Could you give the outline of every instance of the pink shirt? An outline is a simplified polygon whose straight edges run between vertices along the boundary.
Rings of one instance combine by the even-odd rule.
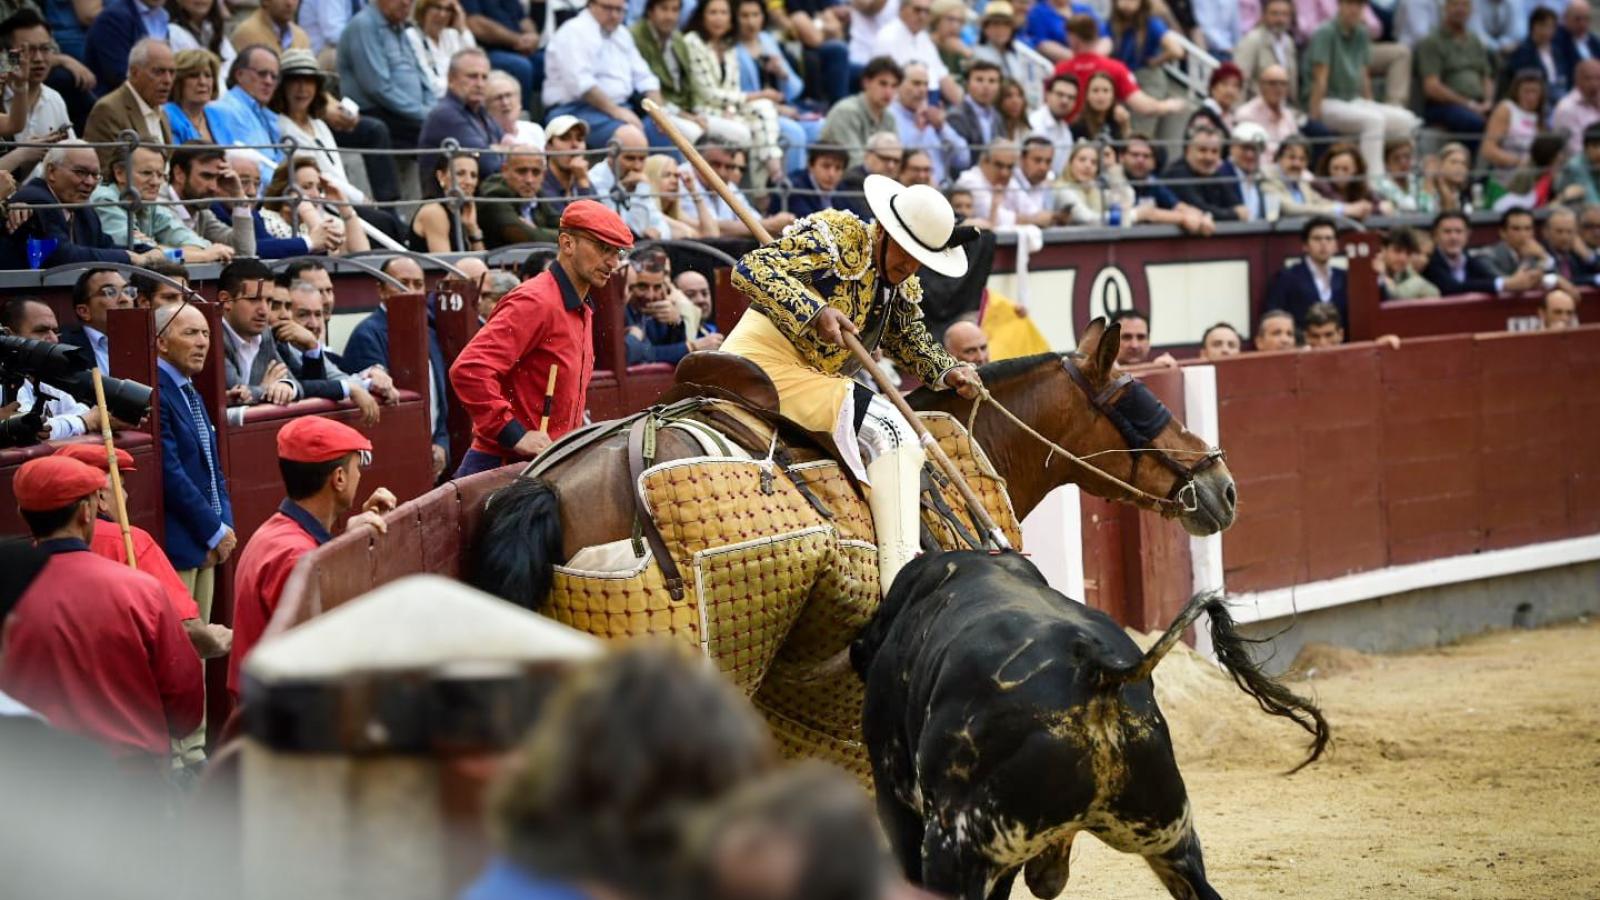
[[[1552,130],[1565,129],[1569,132],[1569,151],[1575,156],[1581,156],[1583,149],[1583,133],[1587,127],[1600,120],[1600,108],[1586,103],[1578,89],[1573,89],[1556,104],[1551,116],[1550,123]]]
[[[1270,157],[1275,157],[1279,146],[1283,140],[1300,132],[1295,110],[1285,102],[1276,112],[1258,96],[1237,107],[1233,116],[1235,123],[1251,122],[1260,125],[1268,135],[1267,151]]]

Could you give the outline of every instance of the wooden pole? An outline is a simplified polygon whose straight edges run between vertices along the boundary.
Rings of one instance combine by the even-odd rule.
[[[542,433],[548,433],[559,366],[552,362],[550,368],[540,425],[538,430]]]
[[[841,331],[842,342],[878,385],[881,394],[889,399],[911,426],[928,454],[956,487],[967,504],[969,513],[995,546],[1001,549],[1011,549],[1008,541],[953,462],[945,455],[933,437],[854,334]],[[736,201],[726,182],[715,172],[659,106],[651,100],[645,99],[643,108],[701,176],[702,181],[716,191],[747,227],[758,241],[764,244],[772,242],[772,237],[752,211]]]
[[[127,559],[127,566],[137,570],[137,562],[125,503],[120,470],[117,460],[111,424],[111,417],[107,408],[101,371],[97,365],[92,371],[92,378],[100,420],[103,445],[108,457],[108,466],[117,524],[120,530]]]

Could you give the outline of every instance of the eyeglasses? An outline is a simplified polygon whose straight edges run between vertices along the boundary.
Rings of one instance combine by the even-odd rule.
[[[627,263],[632,252],[628,249],[614,246],[605,243],[585,232],[574,231],[573,234],[577,237],[592,244],[601,253],[602,257],[609,256],[614,257],[619,263]]]
[[[872,155],[879,160],[892,167],[899,167],[903,162],[903,157],[874,151],[873,150]]]
[[[101,171],[97,168],[89,168],[77,166],[67,166],[66,171],[79,181],[92,179],[98,181],[101,177]]]
[[[279,71],[264,69],[247,68],[244,70],[252,73],[262,80],[270,82],[276,82],[281,79]]]
[[[21,56],[29,56],[48,57],[59,51],[54,43],[43,43],[41,44],[29,44],[19,45],[16,49]]]
[[[136,288],[130,285],[119,286],[108,284],[100,287],[96,292],[97,295],[109,299],[114,299],[121,296],[131,299],[137,298],[138,292]]]

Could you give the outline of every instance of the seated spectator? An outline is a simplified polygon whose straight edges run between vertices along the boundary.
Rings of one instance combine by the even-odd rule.
[[[1199,358],[1209,361],[1215,361],[1240,355],[1243,340],[1237,330],[1227,322],[1218,322],[1207,329],[1202,336]]]
[[[1233,178],[1238,190],[1247,219],[1254,221],[1264,221],[1277,218],[1277,211],[1269,210],[1268,193],[1265,187],[1266,177],[1261,165],[1261,156],[1267,144],[1266,132],[1253,123],[1242,123],[1234,130],[1229,149],[1229,158],[1220,171]]]
[[[252,45],[240,49],[238,57],[228,75],[229,89],[207,107],[212,135],[217,144],[245,146],[262,161],[262,177],[270,178],[276,165],[284,160],[282,151],[275,148],[281,138],[277,114],[267,108],[279,83],[281,71],[278,55],[271,47]]]
[[[585,124],[590,147],[604,147],[617,127],[626,123],[644,130],[654,146],[668,143],[651,122],[643,122],[633,108],[635,96],[661,103],[660,82],[645,63],[628,29],[622,28],[624,5],[606,0],[590,0],[584,10],[561,26],[548,45],[543,95],[547,119],[575,116]]]
[[[1231,62],[1224,62],[1213,71],[1208,84],[1208,96],[1190,117],[1190,130],[1197,122],[1205,122],[1223,134],[1225,139],[1230,137],[1236,111],[1244,97],[1244,76],[1238,66]]]
[[[123,131],[131,131],[152,143],[172,144],[172,132],[161,111],[169,98],[176,70],[175,58],[165,41],[145,37],[133,45],[127,56],[127,78],[117,77],[118,87],[103,94],[92,110],[85,126],[84,139],[92,143],[118,142]],[[96,150],[103,170],[108,170],[116,150],[112,146]],[[128,0],[136,4],[144,0]]]
[[[1111,40],[1100,36],[1102,26],[1096,15],[1092,5],[1071,0],[1047,0],[1031,3],[1026,12],[1022,34],[1025,43],[1029,44],[1049,60],[1059,63],[1081,54],[1082,48],[1074,47],[1071,41],[1072,36],[1071,19],[1078,16],[1085,16],[1088,26],[1083,31],[1086,48],[1102,55],[1111,52]]]
[[[465,150],[483,150],[502,142],[504,134],[497,122],[488,115],[485,106],[488,87],[489,59],[485,51],[474,47],[459,51],[450,61],[447,76],[448,89],[428,113],[421,130],[418,145],[422,149],[436,151],[446,138],[453,138]],[[495,153],[478,154],[479,171],[487,178],[499,171],[500,157]],[[437,152],[430,152],[419,157],[419,170],[426,172],[436,171]],[[434,192],[437,181],[424,187],[424,196],[438,196]]]
[[[0,140],[43,140],[58,133],[65,138],[75,137],[66,101],[60,93],[46,83],[51,73],[51,63],[54,53],[50,30],[36,9],[24,6],[0,22],[0,44],[17,55],[21,67],[6,88],[6,105],[4,115],[0,117]],[[41,159],[44,151],[38,150],[36,155]]]
[[[1124,175],[1135,195],[1134,221],[1138,223],[1173,224],[1190,233],[1203,235],[1213,233],[1215,228],[1214,220],[1202,211],[1182,202],[1174,192],[1155,178],[1156,154],[1150,138],[1146,135],[1136,133],[1128,139],[1122,158]]]
[[[121,273],[113,269],[89,268],[82,272],[74,284],[72,298],[74,313],[79,321],[59,332],[62,343],[91,349],[102,372],[109,373],[109,339],[107,335],[107,310],[133,307],[137,292],[129,286]]]
[[[645,203],[654,205],[665,219],[670,230],[669,237],[676,239],[691,239],[701,237],[716,237],[715,217],[706,194],[696,191],[686,202],[677,161],[669,156],[658,154],[647,157],[644,168],[644,176],[635,189],[635,194]],[[709,226],[710,232],[703,230],[702,226]],[[656,221],[653,213],[648,221]]]
[[[1410,84],[1394,85],[1394,71],[1389,72],[1390,103],[1379,103],[1373,99],[1368,67],[1373,63],[1372,44],[1361,17],[1368,11],[1364,0],[1339,0],[1336,17],[1317,28],[1306,50],[1306,63],[1310,71],[1307,110],[1309,116],[1341,134],[1358,135],[1366,169],[1374,171],[1382,169],[1382,149],[1385,138],[1411,134],[1421,123],[1404,107],[1404,96]],[[1405,65],[1405,78],[1409,81],[1409,65]],[[1398,89],[1400,102],[1393,103]]]
[[[1387,140],[1384,149],[1385,168],[1374,181],[1374,192],[1381,202],[1386,203],[1395,214],[1410,213],[1434,213],[1435,197],[1424,189],[1423,179],[1414,173],[1415,149],[1412,139],[1407,137]]]
[[[1121,337],[1117,362],[1118,366],[1152,365],[1168,367],[1175,367],[1178,362],[1167,352],[1153,359],[1149,358],[1151,351],[1149,321],[1147,315],[1135,309],[1123,309],[1111,315],[1110,325],[1121,324]]]
[[[179,51],[174,57],[176,73],[170,101],[161,108],[175,143],[199,142],[209,144],[216,144],[214,121],[216,114],[211,104],[218,98],[219,73],[220,61],[207,50],[190,49]]]
[[[833,193],[842,179],[849,155],[843,149],[824,145],[817,145],[809,149],[807,169],[789,174],[789,192],[785,198],[783,209],[800,218],[824,209],[834,208],[836,204]]]
[[[133,55],[132,51],[139,41],[146,39],[166,41],[169,17],[161,0],[112,0],[103,4],[97,15],[92,16],[78,57],[84,61],[93,75],[95,91],[103,97],[119,88],[124,81]]]
[[[555,118],[548,124],[546,150],[547,166],[539,194],[541,201],[536,212],[536,221],[544,228],[555,228],[567,204],[576,199],[596,196],[589,174],[589,159],[585,152],[588,127],[582,119],[569,115]]]
[[[851,90],[852,72],[849,46],[844,39],[849,20],[847,5],[829,0],[810,2],[806,0],[791,0],[768,10],[772,22],[762,22],[763,33],[791,35],[801,48],[803,78],[799,79],[805,92],[804,96],[825,107],[838,102],[848,96]]]
[[[933,166],[932,159],[926,151],[920,150],[914,150],[904,154],[899,177],[900,183],[908,187],[919,184],[935,187],[940,187],[933,179]]]
[[[1374,267],[1379,277],[1380,300],[1420,299],[1440,296],[1439,289],[1417,272],[1413,260],[1418,254],[1421,248],[1417,232],[1408,226],[1395,226],[1385,236],[1382,251],[1374,260]]]
[[[237,48],[255,45],[267,46],[278,53],[291,49],[310,51],[311,44],[308,35],[295,21],[298,4],[295,0],[264,0],[254,13],[248,16],[235,27],[230,36],[231,43]]]
[[[1475,253],[1496,276],[1510,275],[1522,269],[1534,269],[1542,272],[1553,268],[1553,261],[1537,239],[1534,216],[1527,208],[1513,207],[1501,213],[1499,230],[1501,241],[1489,247],[1482,248]]]
[[[1503,187],[1491,181],[1489,191],[1498,195],[1491,207],[1498,212],[1516,205],[1536,209],[1551,203],[1580,201],[1583,195],[1582,187],[1570,186],[1558,193],[1557,186],[1566,145],[1566,136],[1558,133],[1545,133],[1535,138],[1527,163],[1515,170]]]
[[[222,343],[229,405],[288,404],[303,397],[301,385],[279,355],[277,343],[272,336],[269,302],[274,273],[259,260],[239,260],[224,267],[218,279],[217,301],[223,310]]]
[[[188,273],[184,266],[168,259],[163,259],[146,264],[140,271],[133,273],[129,281],[136,293],[135,306],[139,308],[152,309],[184,302],[190,298]],[[176,286],[167,282],[177,282]],[[161,276],[163,280],[153,276]]]
[[[948,124],[967,146],[986,147],[1001,136],[1000,115],[996,107],[1003,75],[999,64],[978,59],[971,65],[966,75],[966,94],[960,102],[951,106],[947,120]],[[921,64],[923,71],[923,98],[926,102],[926,89],[933,81],[925,62],[914,60],[901,65],[909,80],[909,67],[914,64]],[[902,84],[901,95],[905,97],[906,89]],[[902,142],[906,139],[902,125]]]
[[[1052,75],[1047,84],[1043,105],[1033,111],[1028,118],[1032,134],[1042,135],[1051,141],[1055,150],[1051,167],[1052,171],[1059,172],[1065,167],[1067,154],[1074,140],[1070,119],[1078,104],[1079,86],[1072,75]]]
[[[30,413],[41,399],[44,428],[37,436],[39,440],[62,440],[88,433],[98,435],[100,431],[100,416],[98,407],[85,404],[66,392],[42,381],[37,386],[25,379],[13,392],[9,386],[0,384],[0,409],[14,402],[22,414]],[[13,336],[52,344],[59,343],[61,330],[52,307],[43,301],[28,297],[13,297],[0,304],[0,324]]]
[[[1262,71],[1256,83],[1260,94],[1238,106],[1234,114],[1235,124],[1251,123],[1261,127],[1267,136],[1267,153],[1275,155],[1283,141],[1300,134],[1300,115],[1288,100],[1291,95],[1291,82],[1285,68],[1271,64]],[[1287,0],[1279,0],[1280,5]]]
[[[1520,5],[1512,0],[1477,0],[1473,6],[1470,27],[1483,43],[1503,59],[1513,54],[1528,32],[1528,22]],[[1553,11],[1549,20],[1553,28],[1555,20]],[[1539,7],[1546,12],[1552,12],[1544,7]]]
[[[974,205],[972,192],[963,188],[956,187],[949,190],[946,195],[950,202],[957,222],[974,225],[983,228],[993,227],[987,220],[979,219],[974,216]]]
[[[693,270],[687,270],[675,276],[674,285],[685,300],[692,304],[701,312],[701,335],[718,332],[717,327],[713,321],[713,305],[711,287],[705,275]]]
[[[136,252],[115,248],[102,229],[100,219],[88,201],[100,179],[101,171],[96,153],[81,141],[69,140],[60,143],[45,155],[43,176],[31,179],[9,199],[13,214],[31,203],[51,205],[66,204],[67,209],[36,209],[18,225],[15,214],[6,225],[8,234],[0,248],[0,268],[13,269],[46,268],[73,262],[96,261],[141,264],[161,257],[164,253],[158,247]],[[42,254],[35,265],[30,258],[30,241],[37,241],[47,247],[53,242],[53,249],[33,251]]]
[[[1569,149],[1574,156],[1581,152],[1582,136],[1589,126],[1600,123],[1600,59],[1588,59],[1578,64],[1575,70],[1572,89],[1555,104],[1550,116],[1550,128],[1566,133],[1569,138]]]
[[[1546,85],[1538,70],[1526,70],[1515,74],[1505,98],[1495,105],[1484,130],[1480,153],[1483,161],[1493,167],[1491,177],[1502,186],[1509,184],[1516,170],[1527,165],[1535,138],[1544,131],[1544,113],[1546,106]]]
[[[406,28],[405,35],[431,93],[441,98],[448,90],[448,72],[453,58],[461,51],[479,47],[469,23],[468,15],[459,0],[424,0],[415,4],[412,16],[412,25]],[[480,12],[476,17],[480,28],[490,32],[496,24],[484,13],[498,11],[495,5],[474,4]],[[527,55],[503,54],[510,67],[527,68],[531,65]],[[536,45],[538,35],[526,39],[520,30],[514,34],[514,42]],[[522,22],[527,22],[530,31],[533,25],[524,14],[518,20],[519,29]],[[490,65],[494,64],[494,53],[490,50],[487,60]]]
[[[477,206],[471,199],[477,195],[478,181],[478,158],[464,154],[453,157],[436,154],[433,175],[439,196],[447,198],[425,204],[418,209],[412,220],[408,237],[408,248],[428,254],[485,250],[484,231],[479,227]],[[457,197],[464,198],[458,209],[448,198]]]
[[[1099,142],[1119,142],[1124,139],[1129,127],[1130,117],[1127,109],[1117,102],[1113,77],[1105,72],[1096,72],[1091,75],[1083,92],[1083,102],[1076,117],[1071,124],[1071,132],[1075,141],[1084,140]]]
[[[1317,303],[1332,303],[1343,315],[1348,308],[1347,272],[1331,265],[1338,250],[1337,227],[1332,219],[1316,216],[1306,222],[1301,231],[1303,256],[1298,264],[1286,264],[1273,279],[1263,303],[1262,309],[1281,309],[1290,313],[1298,326],[1304,327],[1307,310]]]
[[[1074,145],[1058,188],[1060,195],[1061,217],[1074,224],[1107,225],[1121,225],[1123,216],[1135,217],[1133,192],[1117,173],[1114,177],[1101,178],[1103,148],[1093,141],[1082,141]],[[1036,221],[1027,224],[1050,224],[1050,221]]]
[[[481,286],[476,308],[480,326],[485,323],[500,299],[520,285],[520,281],[515,274],[504,270],[492,270]]]
[[[1232,60],[1242,71],[1247,89],[1266,91],[1261,83],[1270,68],[1277,68],[1281,70],[1289,89],[1288,97],[1299,96],[1301,83],[1298,55],[1293,28],[1295,5],[1293,0],[1265,0],[1260,7],[1260,17],[1256,24],[1241,38],[1234,50]],[[1268,123],[1258,121],[1272,133],[1272,128]]]
[[[1582,203],[1587,207],[1593,207],[1600,203],[1600,123],[1590,126],[1583,136],[1582,152],[1572,157],[1563,169],[1558,185],[1563,196],[1567,196],[1570,189],[1576,187],[1582,190]]]
[[[305,237],[309,245],[323,246],[330,255],[364,252],[371,249],[366,231],[354,207],[345,202],[339,190],[323,172],[314,157],[298,156],[278,167],[264,191],[259,216],[269,237],[279,239]],[[322,204],[323,200],[332,201],[330,205]]]
[[[1439,211],[1463,211],[1471,209],[1471,153],[1463,143],[1451,142],[1440,149],[1432,166],[1432,175],[1425,174],[1423,181],[1424,194],[1433,197],[1432,206]],[[1424,164],[1425,173],[1430,166]]]
[[[1166,19],[1154,12],[1150,0],[1114,0],[1101,33],[1110,38],[1109,56],[1125,65],[1128,69],[1157,68],[1168,62],[1184,59],[1185,54],[1179,32],[1171,30]]]
[[[346,374],[328,358],[320,329],[314,327],[322,318],[321,296],[317,286],[284,273],[275,277],[269,302],[269,324],[278,355],[300,386],[303,397],[338,401],[349,400],[361,411],[363,424],[370,427],[379,423],[381,414],[370,380]]]
[[[494,149],[504,151],[513,145],[523,145],[541,151],[545,148],[546,136],[542,125],[529,121],[523,117],[523,104],[520,98],[521,90],[515,78],[500,70],[492,70],[489,77],[487,96],[485,105],[490,115],[499,126],[504,134],[502,144]]]
[[[1541,274],[1535,269],[1522,270],[1508,276],[1496,276],[1483,261],[1472,256],[1466,251],[1469,234],[1469,223],[1461,212],[1445,211],[1436,216],[1432,229],[1435,248],[1422,275],[1439,289],[1443,297],[1471,293],[1487,293],[1518,292],[1532,289],[1541,282]]]
[[[960,320],[953,323],[946,328],[942,340],[945,349],[958,360],[978,366],[986,365],[990,360],[987,336],[975,322]]]
[[[946,68],[956,79],[958,85],[962,84],[960,75],[972,62],[973,50],[967,41],[968,25],[978,17],[964,0],[935,0],[930,12],[931,19],[929,27],[930,36]]]
[[[1198,125],[1190,135],[1182,159],[1174,161],[1163,174],[1163,179],[1178,198],[1212,217],[1216,221],[1238,221],[1249,217],[1235,181],[1216,178],[1222,168],[1222,139],[1220,133],[1207,125]]]
[[[1425,100],[1424,121],[1450,133],[1474,135],[1482,133],[1493,104],[1495,84],[1495,61],[1491,50],[1468,28],[1473,0],[1444,0],[1437,29],[1417,44],[1415,49],[1416,67]]]
[[[1055,151],[1049,139],[1039,135],[1032,135],[1022,140],[1018,166],[1013,176],[1014,186],[1027,194],[1028,207],[1035,211],[1036,221],[1040,224],[1064,224],[1075,210],[1069,210],[1057,188],[1051,166]],[[1112,161],[1107,176],[1114,179],[1119,191],[1115,198],[1130,215],[1133,197],[1114,162],[1114,151],[1107,148],[1106,153]],[[1095,168],[1098,173],[1099,163],[1097,159]]]
[[[341,91],[359,105],[364,114],[384,123],[396,147],[416,146],[425,118],[437,99],[404,35],[411,3],[368,4],[352,16],[338,39],[337,62]],[[242,47],[236,68],[245,61],[246,51]]]
[[[177,250],[180,258],[190,263],[227,262],[233,258],[234,249],[226,244],[215,244],[195,233],[182,222],[171,206],[161,205],[167,162],[160,151],[140,146],[129,157],[119,153],[112,165],[113,181],[97,188],[90,196],[90,202],[98,215],[105,235],[115,245],[127,247],[131,217],[137,244],[154,243],[164,250]],[[122,204],[139,203],[135,209]],[[131,168],[125,159],[131,159]]]
[[[1345,336],[1341,311],[1333,303],[1319,302],[1309,307],[1305,312],[1304,337],[1305,346],[1309,349],[1324,349],[1344,344]]]
[[[268,110],[276,115],[276,128],[281,137],[292,138],[299,146],[297,153],[308,155],[316,161],[318,167],[350,202],[360,204],[366,201],[366,195],[351,183],[338,145],[326,118],[331,103],[327,75],[308,51],[295,49],[284,52],[280,61],[280,78],[267,103]],[[383,221],[385,226],[392,228],[398,225],[391,213],[372,210],[367,213]],[[463,144],[469,145],[465,137],[459,137]]]
[[[691,351],[714,350],[722,343],[722,335],[716,334],[692,340],[687,339],[683,313],[668,295],[670,283],[662,260],[640,256],[627,269],[627,303],[625,310],[627,362],[630,366],[657,362],[675,364]]]
[[[800,169],[805,163],[805,148],[821,130],[821,122],[812,118],[803,124],[798,120],[799,110],[791,104],[799,102],[805,90],[805,83],[794,70],[778,40],[767,28],[769,13],[765,0],[734,0],[735,52],[739,72],[738,87],[750,102],[766,100],[774,104],[780,148],[784,153],[784,170]],[[841,80],[833,73],[827,73],[818,80],[828,82],[830,91],[836,89],[848,97],[848,79]],[[843,44],[836,42],[839,50],[828,52],[843,55]]]
[[[1550,212],[1543,225],[1543,238],[1549,252],[1550,268],[1558,278],[1557,283],[1544,283],[1545,288],[1558,287],[1576,295],[1576,286],[1591,287],[1600,286],[1600,256],[1593,248],[1585,247],[1579,239],[1577,217],[1569,208],[1557,207]]]
[[[972,197],[975,218],[982,219],[996,229],[1014,228],[1020,224],[1037,224],[1038,211],[1032,208],[1028,194],[1016,187],[1013,177],[1018,164],[1019,148],[1015,143],[1004,141],[990,145],[980,156],[978,164],[964,172],[956,179],[955,186],[969,192]]]
[[[637,189],[644,180],[644,168],[648,155],[647,140],[643,132],[632,126],[622,126],[615,131],[608,147],[607,158],[588,172],[591,186],[600,202],[616,211],[639,237],[655,240],[671,239],[671,229],[658,205],[649,202],[649,191],[641,195]]]
[[[694,110],[707,107],[690,72],[690,58],[684,35],[680,29],[682,0],[646,0],[643,16],[630,27],[636,50],[659,83],[665,109],[684,136],[692,143],[708,132],[734,144],[749,143],[749,128],[722,114],[694,114]]]
[[[905,67],[896,98],[889,108],[895,122],[901,146],[909,150],[920,150],[926,154],[932,168],[930,179],[940,185],[950,178],[950,173],[962,171],[970,165],[971,156],[968,142],[941,108],[930,105],[928,101],[929,82],[927,68],[919,62],[914,62]],[[963,104],[973,103],[973,92],[969,93]],[[984,89],[981,84],[973,89],[981,95]],[[847,163],[849,152],[845,150]]]
[[[1235,3],[1217,2],[1194,4],[1195,27],[1190,31],[1195,43],[1220,58],[1230,57],[1242,36],[1241,7]]]
[[[1362,70],[1369,80],[1382,76],[1385,86],[1384,104],[1409,109],[1412,77],[1412,45],[1382,40],[1386,28],[1374,9],[1363,4],[1363,10],[1352,20],[1369,38],[1366,64]],[[1302,46],[1302,79],[1309,87],[1310,51],[1309,44],[1323,26],[1339,22],[1337,0],[1295,0],[1295,23],[1298,39]],[[1423,15],[1415,18],[1431,27],[1433,18]],[[1437,0],[1413,0],[1431,6]],[[1397,25],[1406,26],[1407,22],[1398,20]],[[1400,16],[1397,11],[1395,19],[1413,18]]]
[[[1554,290],[1546,293],[1542,299],[1538,308],[1538,314],[1541,330],[1555,330],[1575,327],[1580,324],[1577,313],[1578,302],[1575,295],[1559,290]]]
[[[235,47],[226,34],[226,11],[221,0],[195,0],[187,5],[176,3],[165,9],[170,16],[167,39],[175,54],[193,50],[202,50],[210,53],[223,64],[231,64],[236,57]]]
[[[1026,44],[1018,39],[1018,30],[1014,7],[1008,0],[991,0],[983,6],[979,25],[980,35],[978,43],[973,49],[972,61],[989,61],[999,66],[1002,75],[1025,84],[1033,75],[1018,46]]]
[[[1117,101],[1125,105],[1134,114],[1142,116],[1156,116],[1185,113],[1188,107],[1185,100],[1176,97],[1158,100],[1143,91],[1129,69],[1119,61],[1107,57],[1099,50],[1107,45],[1102,42],[1099,26],[1093,15],[1086,12],[1074,14],[1067,26],[1067,40],[1071,50],[1069,57],[1050,57],[1058,60],[1054,74],[1070,74],[1082,85],[1086,86],[1091,76],[1098,72],[1104,72],[1111,77]],[[1046,4],[1036,4],[1033,10],[1037,10]]]
[[[1575,70],[1583,62],[1600,59],[1600,40],[1591,32],[1591,7],[1587,0],[1568,0],[1562,12],[1561,28],[1556,32],[1555,41],[1557,59],[1567,83],[1577,85],[1578,76]]]
[[[1535,7],[1528,15],[1526,24],[1527,34],[1502,65],[1502,72],[1513,73],[1531,69],[1542,72],[1549,88],[1548,93],[1552,98],[1566,95],[1571,86],[1567,78],[1569,73],[1562,66],[1555,46],[1558,18],[1556,11],[1546,7]],[[1493,1],[1483,0],[1474,5],[1475,16]],[[1510,0],[1502,0],[1497,6],[1511,6]]]
[[[1285,217],[1296,217],[1322,215],[1345,215],[1346,204],[1325,198],[1316,188],[1314,176],[1308,171],[1309,145],[1303,137],[1295,136],[1282,141],[1274,161],[1274,175],[1263,185],[1267,191],[1279,194],[1279,213]],[[1362,218],[1371,213],[1371,202],[1357,202],[1349,205],[1353,212],[1360,213],[1351,218]]]
[[[396,256],[384,262],[380,271],[401,283],[400,289],[383,280],[377,282],[377,291],[380,301],[378,309],[362,320],[348,338],[340,364],[345,371],[365,372],[375,367],[388,371],[392,368],[389,350],[387,299],[403,294],[423,294],[426,289],[425,277],[418,263],[408,257]],[[445,379],[447,370],[430,309],[427,319],[428,373],[431,400],[429,418],[432,441],[432,471],[435,478],[442,474],[449,457],[448,425],[450,401]],[[508,157],[507,168],[512,164]]]
[[[500,173],[481,182],[477,196],[487,199],[517,199],[522,203],[485,203],[476,209],[487,250],[518,243],[553,241],[556,236],[554,231],[536,224],[538,197],[546,176],[546,165],[543,153],[527,145],[514,145],[508,149]]]
[[[901,67],[889,56],[876,56],[867,63],[861,77],[861,92],[839,102],[829,110],[819,139],[820,143],[845,147],[850,153],[851,167],[861,166],[864,149],[873,135],[880,133],[898,133],[897,121],[889,112],[889,106],[895,99],[904,76]]]
[[[1369,183],[1364,159],[1353,145],[1341,143],[1327,149],[1318,163],[1316,187],[1322,195],[1343,205],[1343,214],[1352,218],[1359,218],[1353,214],[1362,210],[1364,203],[1369,212],[1385,215],[1390,212],[1385,202],[1374,196]]]
[[[1298,345],[1294,318],[1286,310],[1266,310],[1259,320],[1253,340],[1253,344],[1256,350],[1262,352],[1292,350]]]
[[[257,256],[256,232],[251,201],[245,193],[241,178],[228,163],[222,149],[214,145],[186,144],[174,150],[168,178],[179,199],[187,201],[215,199],[211,207],[181,206],[171,208],[191,230],[213,243],[232,247],[238,257]],[[304,241],[293,239],[293,247],[263,247],[260,254],[267,259],[310,252]],[[245,227],[234,228],[235,219],[247,223]],[[259,175],[254,181],[259,187]]]
[[[686,166],[679,172],[688,193],[705,195],[694,199],[697,209],[703,203],[711,214],[716,234],[722,237],[749,238],[753,236],[743,221],[726,200],[700,181],[698,173]],[[746,156],[741,148],[727,146],[710,135],[702,136],[698,149],[710,167],[729,185],[735,203],[749,210],[755,209],[736,185],[742,181]],[[787,212],[779,212],[759,219],[769,234],[776,234],[795,220],[794,214]],[[708,222],[703,220],[696,224],[703,234],[708,231]]]
[[[876,36],[872,53],[876,57],[889,57],[902,68],[911,61],[920,61],[928,67],[930,85],[935,86],[946,104],[958,104],[963,98],[963,90],[944,62],[929,30],[932,22],[932,0],[903,0],[899,4],[896,18],[883,26]]]

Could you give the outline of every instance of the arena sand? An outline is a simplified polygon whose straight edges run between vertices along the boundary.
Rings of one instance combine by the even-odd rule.
[[[1293,777],[1280,774],[1301,759],[1304,732],[1263,713],[1220,672],[1182,645],[1156,669],[1157,691],[1190,793],[1211,882],[1227,898],[1600,898],[1600,622],[1539,630],[1497,633],[1436,650],[1391,656],[1364,656],[1330,648],[1301,657],[1312,677],[1291,681],[1296,690],[1316,697],[1329,719],[1334,741],[1330,754]],[[1141,860],[1112,851],[1088,835],[1078,836],[1066,898],[1154,898],[1167,896]],[[1012,900],[1031,896],[1019,878]]]

